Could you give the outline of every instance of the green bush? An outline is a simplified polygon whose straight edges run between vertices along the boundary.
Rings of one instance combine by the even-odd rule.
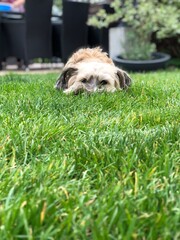
[[[153,0],[149,1],[143,0],[139,0],[137,6],[134,5],[133,0],[126,0],[122,7],[120,0],[115,0],[110,4],[114,11],[115,12],[111,14],[107,14],[105,10],[101,9],[96,15],[89,19],[88,24],[100,28],[109,26],[110,23],[117,21],[120,19],[132,28],[132,32],[136,35],[135,40],[133,43],[133,48],[131,48],[129,43],[128,36],[130,39],[130,44],[132,35],[127,34],[127,44],[126,42],[127,47],[124,53],[124,57],[129,56],[134,56],[138,59],[146,59],[151,57],[151,55],[155,50],[155,45],[151,43],[151,38],[153,33],[155,33],[158,39],[162,39],[175,36],[179,38],[180,32],[180,22],[178,9],[180,4],[178,0],[161,0],[163,1]],[[136,54],[137,49],[141,49],[139,48],[143,47],[143,49],[138,51],[145,54]],[[132,53],[134,48],[135,53]]]

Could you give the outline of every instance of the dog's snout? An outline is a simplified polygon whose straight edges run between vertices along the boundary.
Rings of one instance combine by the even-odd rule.
[[[95,92],[97,89],[97,80],[94,78],[93,78],[89,79],[89,80],[86,84],[85,83],[83,87],[85,91],[90,92]]]
[[[87,83],[88,85],[93,87],[97,85],[97,80],[95,78],[91,77]]]

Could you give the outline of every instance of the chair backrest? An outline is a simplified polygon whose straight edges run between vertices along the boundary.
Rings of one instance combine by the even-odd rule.
[[[63,62],[67,62],[66,61],[73,52],[81,47],[83,47],[87,46],[88,36],[87,18],[88,18],[89,3],[85,2],[81,2],[70,0],[63,0],[63,13],[62,18],[63,22],[62,33],[62,58]]]
[[[52,56],[52,30],[51,19],[51,15],[53,0],[26,0],[25,4],[26,30],[27,52],[28,59],[36,58],[38,57],[47,58],[51,58]]]

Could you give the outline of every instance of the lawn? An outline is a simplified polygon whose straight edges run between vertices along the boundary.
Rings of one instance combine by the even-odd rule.
[[[71,95],[67,96],[61,92],[56,91],[53,87],[58,74],[36,75],[19,75],[11,74],[0,77],[0,212],[0,240],[29,239],[51,240],[88,239],[98,240],[159,239],[180,239],[180,175],[179,171],[180,155],[180,70],[169,70],[152,73],[135,73],[131,75],[134,80],[132,87],[126,92],[107,93],[87,95],[83,94],[76,96]]]

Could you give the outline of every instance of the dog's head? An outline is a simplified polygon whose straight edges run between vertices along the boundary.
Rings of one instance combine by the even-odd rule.
[[[126,89],[131,83],[131,79],[126,72],[112,65],[106,63],[96,62],[82,62],[77,64],[75,65],[77,66],[65,67],[64,69],[57,81],[56,85],[55,86],[56,89],[62,89],[65,93],[69,93],[73,92],[76,94],[83,91],[88,92],[103,92],[101,91],[113,92],[119,89]]]
[[[85,91],[90,93],[93,92],[103,92],[101,91],[113,92],[119,89],[126,89],[131,83],[131,79],[126,72],[116,67],[112,61],[107,55],[108,54],[104,52],[99,48],[94,48],[92,49],[89,48],[85,49],[81,49],[73,54],[71,58],[69,59],[56,83],[55,88],[58,89],[62,89],[66,93],[70,93],[72,92],[76,94]]]

